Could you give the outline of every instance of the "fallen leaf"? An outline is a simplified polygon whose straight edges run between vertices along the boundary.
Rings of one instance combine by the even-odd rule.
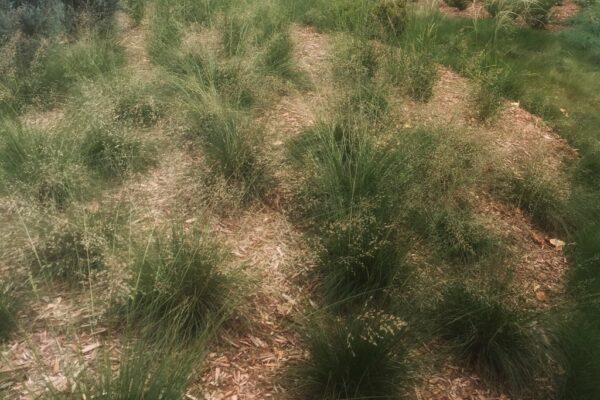
[[[544,292],[540,290],[535,293],[536,299],[541,302],[544,302],[546,299],[545,292]]]
[[[565,242],[561,240],[557,239],[551,239],[550,238],[549,243],[559,251],[561,251],[565,245]]]

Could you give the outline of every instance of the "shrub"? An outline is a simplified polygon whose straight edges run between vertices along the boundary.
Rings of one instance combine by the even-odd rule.
[[[92,272],[96,271],[104,266],[104,245],[102,240],[91,232],[70,224],[62,223],[54,227],[46,236],[43,242],[36,250],[36,263],[40,273],[48,277],[76,283],[88,277]]]
[[[298,379],[297,389],[304,398],[331,400],[342,399],[364,399],[368,398],[387,399],[397,399],[406,380],[407,368],[404,359],[406,352],[403,345],[403,340],[405,323],[397,317],[378,311],[368,311],[356,318],[351,318],[319,321],[311,324],[308,330],[305,341],[308,349],[309,359],[296,367],[294,376]]]
[[[16,310],[15,301],[10,291],[8,286],[4,287],[0,287],[0,342],[7,340],[15,328],[16,326]]]
[[[106,178],[123,177],[129,173],[144,170],[146,167],[154,162],[153,151],[141,138],[134,137],[131,132],[118,125],[113,123],[103,125],[99,125],[91,128],[86,134],[81,150],[84,161],[87,166],[101,175]]]
[[[457,285],[447,290],[436,311],[441,336],[452,343],[458,356],[463,359],[472,367],[489,383],[495,386],[505,386],[512,394],[519,395],[532,389],[532,382],[547,370],[549,362],[544,334],[537,325],[526,316],[503,306],[497,299],[484,295],[474,294]]]
[[[396,38],[400,36],[407,25],[408,17],[407,9],[405,0],[378,0],[373,12],[373,17],[375,24],[379,29],[381,35],[385,38]]]
[[[469,4],[473,1],[469,0],[444,0],[444,1],[448,6],[453,7],[454,7],[460,10],[464,10],[468,8]]]
[[[151,334],[158,332],[172,332],[184,339],[192,339],[206,332],[231,314],[231,277],[220,271],[226,261],[225,253],[219,248],[217,244],[198,232],[186,233],[178,228],[174,228],[170,238],[160,237],[137,255],[134,266],[134,285],[129,311],[133,323],[145,324]]]
[[[329,224],[319,234],[322,248],[320,258],[320,269],[323,275],[324,296],[327,303],[335,308],[343,307],[347,305],[364,303],[368,299],[381,299],[392,284],[394,279],[405,273],[404,252],[398,242],[396,233],[393,227],[385,224],[391,222],[378,220],[368,211],[357,211],[353,214]]]

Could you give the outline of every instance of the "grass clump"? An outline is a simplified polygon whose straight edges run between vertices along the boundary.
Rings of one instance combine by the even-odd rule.
[[[132,172],[142,171],[154,162],[154,153],[150,146],[141,138],[133,136],[132,132],[120,125],[113,123],[108,123],[92,127],[85,135],[81,150],[84,164],[104,178],[110,178],[123,177]]]
[[[35,267],[41,275],[51,278],[73,283],[77,283],[85,279],[94,272],[102,268],[105,262],[103,240],[88,230],[68,223],[59,223],[46,234],[43,242],[35,250]]]
[[[114,112],[117,119],[135,127],[150,128],[156,124],[163,114],[161,107],[153,96],[137,91],[132,91],[121,96],[115,106]]]
[[[293,58],[293,44],[289,32],[286,31],[275,35],[270,41],[262,58],[262,64],[264,69],[269,73],[271,73],[286,79],[294,79],[298,75]]]
[[[374,21],[380,32],[380,35],[384,38],[397,38],[402,34],[406,27],[408,20],[407,4],[405,0],[377,0],[372,16]]]
[[[473,1],[469,0],[444,0],[444,1],[448,6],[456,8],[462,11],[462,10],[466,10],[471,3]]]
[[[259,152],[261,145],[261,133],[251,126],[244,116],[233,111],[227,110],[218,110],[213,113],[197,116],[193,126],[194,133],[201,139],[203,147],[213,166],[224,178],[236,184],[240,185],[245,197],[260,197],[264,195],[271,183],[264,163]]]
[[[222,28],[222,37],[221,39],[223,50],[226,56],[230,57],[243,55],[249,46],[249,42],[251,31],[249,22],[246,19],[236,15],[228,15],[224,22],[224,26]]]
[[[3,285],[0,289],[0,343],[7,340],[16,327],[16,308],[15,301],[11,292],[10,291],[10,287]]]
[[[474,220],[472,214],[466,208],[447,205],[438,210],[432,211],[426,209],[422,210],[417,209],[415,213],[409,217],[410,224],[415,231],[423,235],[449,259],[465,263],[469,263],[490,256],[496,252],[499,238],[492,236],[488,230]]]
[[[352,211],[362,204],[368,205],[378,216],[387,214],[393,202],[394,194],[389,189],[394,186],[391,182],[399,182],[402,178],[399,160],[393,150],[377,145],[367,128],[355,125],[350,121],[335,122],[323,122],[318,124],[292,143],[290,151],[292,157],[309,171],[303,195],[303,203],[307,212],[315,222],[331,222],[352,214]]]
[[[0,125],[0,170],[2,174],[2,189],[7,192],[18,190],[25,194],[29,194],[41,202],[63,207],[74,198],[78,198],[83,188],[87,187],[86,176],[78,160],[76,139],[56,133],[48,133],[28,128],[17,122],[5,120]]]
[[[305,339],[309,354],[308,360],[297,366],[294,375],[297,380],[297,389],[304,398],[315,398],[327,400],[376,398],[381,399],[396,399],[400,397],[402,388],[406,382],[407,368],[404,358],[406,352],[403,342],[405,322],[395,316],[378,311],[368,311],[355,318],[344,318],[328,319],[311,323]]]
[[[319,267],[323,275],[323,285],[325,301],[334,308],[340,308],[352,304],[361,304],[367,300],[375,300],[382,299],[391,286],[395,279],[405,274],[404,251],[397,238],[397,234],[392,226],[386,225],[367,211],[358,212],[333,222],[328,225],[319,232],[320,242],[322,247]]]
[[[291,147],[291,155],[307,169],[308,175],[300,195],[302,212],[308,215],[319,239],[321,247],[320,268],[324,277],[325,300],[335,306],[361,302],[370,297],[382,297],[386,289],[402,271],[404,254],[398,242],[398,236],[395,226],[395,201],[398,197],[390,188],[398,189],[394,184],[402,182],[402,172],[399,161],[393,150],[381,147],[374,142],[368,131],[347,121],[343,123],[320,123],[295,141]]]
[[[519,312],[506,308],[496,299],[486,295],[475,294],[459,286],[448,288],[437,308],[437,319],[441,336],[450,341],[453,345],[457,355],[464,360],[472,367],[490,384],[497,387],[504,387],[514,394],[519,395],[531,389],[532,382],[548,369],[548,365],[551,361],[546,354],[545,337],[535,323]]]
[[[158,344],[129,339],[121,349],[117,360],[107,351],[100,353],[94,369],[90,368],[83,371],[69,396],[77,398],[83,398],[103,400],[128,400],[133,399],[156,400],[178,400],[184,398],[191,380],[194,365],[203,357],[204,349],[196,344],[192,349],[183,349],[179,346],[172,344]],[[53,387],[49,387],[46,394],[39,398],[46,400],[64,400],[65,394]],[[115,361],[119,363],[115,368]]]
[[[579,314],[571,318],[563,324],[559,332],[559,336],[563,355],[562,366],[564,373],[561,378],[556,395],[556,399],[565,400],[593,399],[600,397],[600,387],[596,378],[600,375],[600,328],[591,321],[589,316]]]
[[[409,97],[416,101],[425,102],[429,100],[433,94],[433,89],[438,77],[438,70],[433,51],[433,45],[438,32],[435,24],[430,24],[416,32],[408,32],[414,39],[407,43],[400,52],[393,50],[388,54],[386,65],[386,71],[389,81],[393,84],[401,87]]]
[[[530,165],[521,173],[508,178],[501,182],[500,194],[524,210],[531,218],[535,224],[548,231],[558,233],[568,232],[571,220],[571,212],[568,208],[568,196],[565,192],[565,187],[553,177],[537,166]]]
[[[129,313],[133,323],[145,326],[151,334],[158,332],[170,332],[186,340],[192,339],[202,335],[229,317],[232,311],[231,295],[232,287],[232,278],[220,270],[227,261],[225,254],[215,242],[198,232],[185,233],[182,229],[174,228],[170,237],[158,237],[137,255],[134,265],[134,280],[133,291],[129,307]]]
[[[113,36],[92,32],[81,37],[74,43],[63,43],[55,41],[40,41],[36,39],[26,39],[20,42],[16,39],[0,50],[3,60],[0,65],[0,108],[9,111],[22,111],[26,105],[34,104],[43,108],[50,108],[60,102],[65,95],[75,86],[76,82],[101,76],[107,76],[112,74],[122,65],[124,58],[123,50]],[[27,43],[27,49],[23,49],[24,43]]]

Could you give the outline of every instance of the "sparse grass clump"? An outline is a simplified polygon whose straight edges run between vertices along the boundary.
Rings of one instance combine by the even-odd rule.
[[[9,111],[22,111],[26,105],[34,104],[43,108],[50,108],[61,102],[63,98],[75,85],[79,81],[112,74],[122,65],[124,57],[122,49],[113,36],[94,33],[89,33],[73,43],[62,43],[55,41],[40,41],[36,39],[24,39],[27,43],[27,49],[23,50],[23,42],[16,38],[8,45],[0,49],[0,53],[4,59],[0,66],[0,108]]]
[[[522,394],[533,388],[531,383],[549,369],[550,359],[547,353],[546,339],[540,328],[524,314],[507,308],[496,299],[487,295],[475,294],[458,285],[447,290],[437,309],[437,320],[441,336],[450,341],[458,356],[466,361],[472,367],[491,385],[506,388],[515,394]]]
[[[42,242],[35,250],[33,262],[35,269],[39,270],[40,274],[49,278],[74,283],[78,283],[103,267],[105,262],[103,240],[88,229],[67,223],[59,223],[46,234]]]
[[[15,302],[9,286],[0,286],[0,343],[8,339],[16,327],[16,309]]]
[[[223,50],[226,56],[230,57],[243,55],[249,46],[249,37],[251,33],[251,28],[248,20],[238,15],[228,15],[224,22],[221,32],[222,32],[222,37],[221,39]]]
[[[129,308],[129,316],[134,324],[141,324],[152,334],[159,332],[171,332],[186,340],[195,338],[205,333],[229,317],[232,311],[232,278],[224,273],[222,269],[227,260],[225,254],[217,243],[207,238],[205,234],[194,232],[187,233],[176,227],[169,237],[158,237],[138,252],[134,265],[133,291]]]
[[[404,358],[406,352],[403,342],[405,323],[396,316],[377,311],[368,311],[356,317],[340,318],[333,319],[329,318],[310,324],[305,341],[308,347],[309,359],[295,368],[296,388],[303,398],[330,400],[345,399],[397,399],[401,395],[401,391],[406,382],[407,368]]]

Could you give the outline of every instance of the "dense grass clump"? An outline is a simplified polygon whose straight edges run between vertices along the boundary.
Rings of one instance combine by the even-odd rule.
[[[0,110],[9,111],[22,111],[26,105],[32,104],[46,108],[50,108],[61,102],[66,94],[74,87],[76,82],[101,76],[108,76],[116,72],[123,62],[124,56],[122,48],[112,35],[103,35],[96,33],[89,33],[73,43],[60,43],[56,41],[41,42],[36,39],[25,39],[24,43],[14,40],[0,50],[3,60],[0,64]],[[27,49],[22,47],[27,43]]]
[[[231,305],[232,278],[221,271],[226,261],[225,254],[216,243],[198,232],[186,233],[176,228],[169,237],[158,237],[137,255],[134,265],[134,277],[132,298],[129,307],[129,313],[133,323],[145,325],[151,334],[158,332],[171,332],[186,340],[194,338],[205,333],[228,317],[231,312]]]
[[[600,313],[600,227],[597,223],[593,223],[578,234],[573,257],[575,264],[571,272],[570,285],[576,295],[579,299],[579,308],[595,319]],[[600,324],[596,322],[596,327],[600,328]]]
[[[534,166],[529,166],[522,174],[507,178],[505,183],[501,183],[500,193],[507,199],[523,209],[532,219],[538,226],[549,231],[559,233],[569,231],[569,226],[571,214],[577,210],[569,210],[564,188],[551,177],[544,173],[542,168]]]
[[[131,131],[115,123],[109,123],[91,127],[86,134],[82,143],[82,154],[84,162],[89,168],[106,178],[123,177],[129,173],[143,170],[154,162],[153,149],[141,137],[135,137]]]
[[[15,121],[3,121],[0,126],[0,169],[2,176],[2,190],[6,192],[16,189],[25,194],[29,194],[43,203],[50,203],[60,207],[64,206],[71,200],[80,196],[81,191],[87,184],[85,174],[78,159],[76,138],[44,132],[26,127]]]
[[[469,363],[490,385],[504,387],[516,394],[522,394],[531,388],[531,383],[545,371],[547,371],[550,360],[545,353],[545,336],[535,323],[517,311],[508,309],[497,300],[488,296],[473,294],[462,287],[456,286],[447,290],[437,309],[437,319],[441,336],[453,343],[457,355]]]
[[[169,343],[165,344],[150,343],[128,340],[119,353],[118,360],[118,368],[115,367],[115,358],[107,351],[101,352],[93,368],[88,368],[79,376],[77,384],[73,389],[72,397],[105,400],[129,400],[133,399],[156,400],[178,400],[184,398],[196,363],[201,362],[205,350],[200,346],[195,346],[184,350],[179,346]],[[46,400],[63,400],[65,395],[59,390],[51,386],[40,398]],[[171,338],[162,342],[168,342]]]
[[[405,0],[378,0],[374,8],[372,15],[375,23],[380,28],[380,35],[384,38],[397,38],[405,30],[408,20],[407,4]]]
[[[599,314],[591,314],[590,316],[576,315],[564,324],[559,331],[560,342],[563,354],[562,365],[564,372],[557,390],[557,399],[564,400],[594,399],[600,397],[600,385],[598,385],[598,376],[600,376],[600,328],[590,318],[595,318]]]
[[[393,84],[402,88],[408,96],[417,101],[426,102],[433,96],[433,88],[438,78],[438,68],[433,51],[433,47],[437,34],[436,28],[435,24],[429,24],[424,27],[419,29],[413,29],[408,33],[413,40],[408,41],[403,47],[401,51],[392,50],[388,53],[385,66],[387,76],[389,81]]]
[[[0,343],[8,339],[10,335],[16,327],[16,310],[15,301],[11,292],[10,291],[8,286],[4,287],[0,287]]]
[[[402,172],[397,154],[391,149],[387,149],[378,145],[365,129],[348,122],[335,122],[333,123],[320,123],[292,143],[291,148],[292,157],[308,170],[309,176],[305,186],[303,202],[309,215],[316,221],[334,221],[349,215],[361,204],[367,204],[380,217],[390,210],[395,193],[387,190],[394,187],[393,182],[402,182]]]
[[[213,166],[225,179],[230,180],[234,183],[240,185],[245,197],[261,197],[266,191],[270,185],[270,179],[260,153],[260,146],[262,138],[260,131],[250,125],[248,120],[244,116],[233,111],[221,110],[205,115],[194,115],[194,134],[201,139],[203,147]]]
[[[267,72],[286,79],[295,79],[298,75],[293,58],[293,44],[289,32],[285,31],[274,36],[267,45],[266,51],[262,57],[262,64]]]
[[[92,232],[75,225],[61,223],[52,228],[43,241],[35,250],[35,257],[33,261],[36,267],[43,276],[73,283],[79,282],[104,266],[105,261],[103,240]]]
[[[468,263],[476,261],[496,253],[500,238],[494,236],[484,227],[475,221],[471,213],[463,207],[447,204],[434,211],[426,207],[422,209],[417,208],[407,219],[415,232],[427,238],[442,255],[453,261]]]
[[[136,127],[148,128],[154,126],[163,114],[161,107],[155,97],[147,93],[133,90],[125,94],[119,98],[115,107],[114,112],[118,120],[122,121]]]
[[[404,358],[406,352],[403,341],[405,323],[396,316],[377,311],[368,311],[354,318],[338,318],[333,320],[327,319],[311,324],[308,330],[306,340],[310,359],[296,367],[297,389],[303,398],[330,400],[345,399],[395,399],[399,397],[403,386],[406,382],[407,368]]]
[[[320,268],[323,275],[323,283],[324,295],[326,302],[336,309],[351,304],[363,303],[368,299],[381,299],[390,288],[396,278],[406,274],[406,267],[404,263],[404,250],[399,242],[397,233],[392,226],[386,225],[384,221],[379,220],[367,210],[357,211],[351,215],[333,222],[320,231],[320,238],[322,246]]]

